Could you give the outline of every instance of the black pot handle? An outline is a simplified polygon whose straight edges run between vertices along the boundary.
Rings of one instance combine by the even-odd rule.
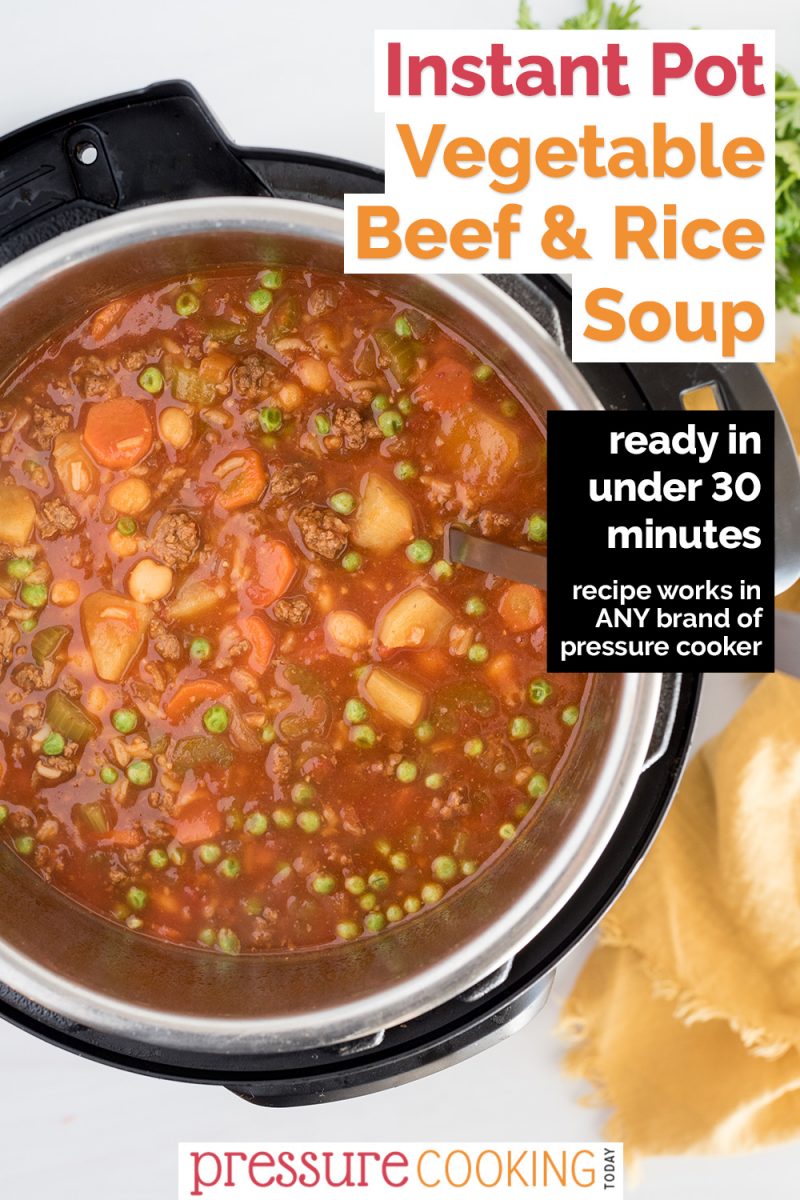
[[[0,265],[62,232],[112,213],[164,200],[228,194],[251,196],[270,194],[269,186],[245,163],[242,151],[230,142],[194,88],[182,81],[172,81],[74,108],[0,138]]]
[[[354,171],[361,191],[382,191],[383,175],[376,170],[321,156],[278,150],[242,148],[230,141],[197,91],[187,81],[168,81],[73,108],[0,138],[0,266],[56,235],[104,216],[153,203],[219,195],[277,196],[338,204],[344,191],[353,188]]]
[[[788,427],[762,372],[752,364],[641,363],[628,365],[628,370],[646,395],[651,406],[658,410],[685,410],[684,396],[693,390],[708,387],[713,390],[720,408],[731,411],[767,411],[775,413],[775,594],[788,589],[800,576],[800,465]]]

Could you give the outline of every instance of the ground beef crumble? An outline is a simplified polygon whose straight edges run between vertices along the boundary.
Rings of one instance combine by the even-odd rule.
[[[313,505],[305,505],[294,513],[295,521],[305,544],[308,549],[326,559],[333,560],[345,549],[348,539],[348,528],[345,522],[332,512]]]
[[[359,450],[364,448],[370,438],[382,436],[380,430],[369,418],[365,418],[356,408],[348,406],[337,406],[334,410],[332,425],[332,430],[343,438],[344,449],[349,450]]]
[[[45,539],[52,539],[74,531],[79,526],[79,517],[64,501],[54,498],[43,502],[37,517],[37,525],[41,537]]]
[[[149,635],[162,659],[169,661],[174,661],[180,658],[182,649],[180,639],[174,634],[168,632],[165,624],[155,617],[149,624]]]
[[[272,606],[272,614],[277,621],[291,625],[303,625],[307,620],[312,610],[308,600],[303,596],[280,599]]]
[[[51,449],[55,437],[60,433],[67,431],[71,425],[70,415],[39,404],[33,404],[32,419],[28,434],[32,443],[40,449],[45,450]]]
[[[151,549],[155,556],[166,565],[172,568],[183,568],[189,563],[200,545],[200,528],[186,513],[167,513],[159,519],[151,534]]]
[[[269,492],[269,498],[279,501],[284,499],[301,491],[307,492],[318,483],[318,475],[298,462],[276,468],[271,476]]]

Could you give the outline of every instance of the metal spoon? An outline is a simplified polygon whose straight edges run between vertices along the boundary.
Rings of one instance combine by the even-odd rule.
[[[543,590],[547,589],[547,556],[512,547],[472,534],[453,524],[446,526],[444,542],[445,556],[448,561],[461,564],[502,578],[532,585]]]

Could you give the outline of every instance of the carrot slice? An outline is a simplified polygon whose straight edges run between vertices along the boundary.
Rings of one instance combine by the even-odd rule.
[[[440,412],[454,411],[469,403],[473,394],[473,380],[469,368],[455,359],[446,356],[436,361],[426,372],[416,390],[415,398],[425,406]]]
[[[263,619],[254,614],[244,618],[238,622],[242,637],[247,639],[250,644],[250,650],[247,663],[256,676],[264,673],[269,665],[274,649],[274,637],[269,627]]]
[[[164,706],[164,712],[167,719],[171,724],[177,724],[190,712],[200,704],[206,701],[218,699],[230,690],[224,684],[217,680],[209,678],[201,678],[183,683]]]
[[[291,583],[296,572],[296,565],[294,557],[285,543],[272,539],[257,541],[255,548],[255,578],[247,585],[247,593],[253,603],[262,606],[269,605],[284,595]]]
[[[174,822],[174,836],[182,844],[189,845],[208,840],[216,836],[222,830],[222,815],[217,809],[213,801],[209,798],[207,807],[194,813],[182,816]]]
[[[545,618],[545,602],[544,593],[538,588],[523,583],[513,583],[506,590],[500,600],[498,607],[499,615],[508,629],[513,632],[523,632],[531,630],[542,624]]]
[[[232,356],[221,351],[214,351],[204,356],[199,365],[199,374],[200,378],[215,385],[222,384],[226,379],[231,369],[236,364],[236,359]]]
[[[227,510],[232,510],[257,502],[264,490],[267,482],[265,470],[260,456],[254,449],[243,449],[232,453],[216,466],[214,474],[220,481],[220,489],[217,498],[221,506]]]
[[[93,404],[88,413],[83,438],[85,444],[95,460],[102,465],[117,470],[129,469],[143,459],[150,451],[153,441],[153,428],[148,412],[141,403],[126,397],[117,397]]]
[[[108,335],[115,325],[119,323],[127,312],[130,306],[130,302],[123,299],[118,299],[109,303],[94,316],[90,328],[91,337],[98,342],[103,341]]]

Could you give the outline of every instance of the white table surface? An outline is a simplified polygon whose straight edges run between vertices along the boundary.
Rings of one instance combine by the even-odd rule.
[[[567,993],[587,950],[582,946],[559,969],[555,993],[546,1011],[515,1038],[443,1073],[393,1091],[333,1105],[288,1111],[256,1110],[220,1089],[175,1084],[124,1074],[81,1060],[0,1023],[0,1199],[5,1200],[170,1200],[175,1194],[176,1146],[179,1140],[384,1140],[574,1140],[599,1138],[603,1114],[576,1103],[582,1088],[560,1075],[560,1048],[552,1032],[560,998]],[[42,0],[9,6],[2,16],[3,52],[0,134],[70,105],[163,79],[181,77],[196,84],[233,138],[243,144],[304,148],[374,163],[382,162],[382,126],[371,110],[371,38],[373,27],[510,27],[515,16],[515,0],[302,0],[298,4],[279,0],[140,0],[127,4],[96,0]],[[736,1200],[757,1196],[777,1200],[798,1193],[800,1142],[761,1154],[735,1159],[653,1160],[645,1164],[635,1195],[645,1200],[705,1200],[710,1194]],[[800,29],[794,0],[646,0],[643,20],[652,27],[683,28],[692,25],[777,27],[779,60],[800,72]],[[731,675],[707,679],[698,732],[699,740],[720,729],[745,694],[746,680]],[[533,0],[538,17],[546,25],[577,9],[580,0]]]

